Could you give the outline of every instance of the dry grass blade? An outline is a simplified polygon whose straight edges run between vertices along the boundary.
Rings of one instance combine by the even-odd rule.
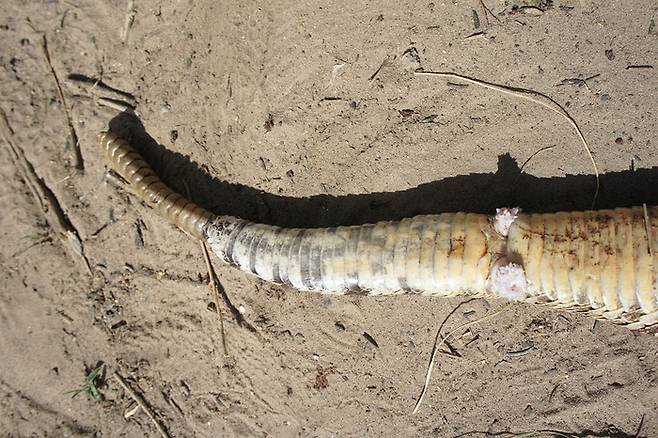
[[[48,65],[55,81],[60,101],[64,110],[73,144],[74,152],[74,164],[76,169],[83,171],[84,169],[84,163],[80,147],[80,142],[72,120],[72,119],[59,79],[52,64],[51,57],[48,47],[47,39],[45,35],[43,35],[42,45]]]
[[[446,343],[451,336],[460,331],[468,327],[491,318],[503,312],[505,309],[500,310],[476,320],[466,323],[452,330],[441,338],[441,330],[443,326],[452,315],[463,305],[472,301],[473,299],[462,302],[457,306],[448,314],[439,328],[436,335],[428,366],[424,383],[421,393],[413,409],[412,414],[416,414],[420,408],[429,386],[437,352],[440,346]]]
[[[64,211],[54,193],[37,173],[33,166],[25,155],[23,150],[13,141],[13,131],[9,123],[4,111],[0,108],[0,136],[5,140],[11,155],[15,162],[17,168],[22,175],[50,225],[58,234],[60,238],[76,255],[82,259],[87,270],[91,275],[92,271],[89,262],[84,253],[84,249],[78,231],[73,225]]]
[[[102,71],[99,77],[92,77],[79,73],[70,73],[66,79],[71,82],[81,85],[85,85],[84,89],[91,94],[96,93],[100,91],[111,94],[113,99],[124,100],[134,106],[136,102],[135,98],[133,94],[110,85],[106,83],[102,80]]]
[[[217,277],[212,264],[207,264],[211,277],[211,281],[226,305],[237,322],[239,326],[244,327],[255,334],[262,342],[263,337],[253,325],[248,321],[245,318],[238,308],[232,303],[222,284]],[[207,248],[203,255],[209,258]]]
[[[233,304],[228,296],[215,271],[211,261],[206,243],[201,240],[200,242],[209,278],[209,287],[212,293],[217,314],[219,318],[223,350],[225,356],[229,357],[224,326],[223,314],[220,307],[219,297],[220,295],[239,325],[247,328],[258,335],[262,339],[260,333],[250,324]],[[191,199],[189,187],[184,183],[188,199]]]
[[[100,106],[108,107],[117,111],[122,112],[132,112],[137,115],[140,115],[135,111],[135,107],[128,103],[109,98],[103,97],[98,97],[95,102]]]
[[[576,122],[561,105],[548,96],[536,91],[527,89],[500,85],[451,72],[416,71],[416,75],[422,75],[442,77],[450,79],[455,79],[459,80],[520,98],[528,100],[541,105],[564,117],[572,126],[575,130],[584,147],[587,154],[592,164],[596,180],[596,189],[593,197],[592,208],[595,206],[598,196],[600,188],[600,178],[598,168],[594,159],[590,148],[585,138]]]
[[[527,164],[536,156],[542,152],[553,148],[556,146],[546,146],[539,149],[530,155],[523,163],[519,168],[519,172],[523,172],[524,169]]]
[[[219,297],[219,290],[218,281],[210,259],[206,243],[202,241],[200,241],[209,277],[209,287],[212,292],[216,310],[219,319],[220,325],[221,337],[224,354],[225,356],[229,356],[227,347],[223,316],[220,306]]]
[[[124,389],[147,415],[151,420],[162,437],[166,438],[170,438],[170,436],[163,426],[157,419],[153,411],[145,401],[142,396],[137,393],[129,386],[125,380],[117,371],[113,372],[113,376],[119,383]]]

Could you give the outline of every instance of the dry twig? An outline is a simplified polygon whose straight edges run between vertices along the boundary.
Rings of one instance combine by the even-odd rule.
[[[530,155],[523,163],[519,168],[519,172],[523,172],[524,169],[527,164],[537,155],[544,151],[549,150],[555,147],[556,146],[546,146],[539,149]]]
[[[250,331],[257,335],[260,340],[264,340],[262,336],[254,326],[250,322],[246,320],[244,316],[236,306],[231,301],[223,286],[219,280],[213,268],[212,264],[206,264],[209,270],[209,274],[211,278],[211,282],[214,286],[215,289],[221,296],[224,302],[231,312],[231,313],[236,320],[239,326],[247,328]],[[204,245],[204,256],[209,260],[208,252]]]
[[[67,76],[68,81],[82,85],[86,85],[89,87],[86,87],[90,92],[98,90],[114,95],[118,99],[122,99],[127,100],[130,104],[134,104],[136,100],[133,94],[109,85],[102,80],[102,71],[101,73],[101,77],[97,78],[92,77],[79,73],[72,73]]]
[[[108,107],[120,112],[130,112],[139,115],[136,111],[134,106],[128,103],[119,100],[103,97],[97,97],[96,102],[99,106],[103,106]]]
[[[79,138],[75,129],[69,109],[58,77],[52,63],[46,36],[44,33],[42,41],[42,45],[47,62],[54,79],[60,101],[64,110],[73,144],[74,152],[74,165],[77,170],[84,171],[84,163],[81,151]]]
[[[223,317],[220,306],[219,297],[219,290],[218,281],[210,259],[206,243],[201,241],[201,246],[209,277],[209,287],[213,295],[216,311],[218,315],[220,325],[221,337],[224,354],[225,356],[229,356],[226,340]]]
[[[114,371],[113,376],[119,383],[124,389],[147,415],[151,420],[162,437],[166,438],[170,438],[170,436],[166,430],[162,425],[156,418],[154,413],[141,395],[137,393],[130,387],[122,376],[116,371]]]
[[[209,287],[212,293],[214,302],[219,319],[223,350],[226,357],[229,357],[224,326],[223,314],[221,311],[219,299],[220,294],[231,312],[240,326],[244,325],[253,332],[259,334],[254,327],[246,321],[238,309],[232,304],[215,271],[210,258],[206,242],[200,240],[201,247],[209,278]],[[191,194],[187,183],[183,181],[187,194],[188,199],[191,199]]]
[[[54,193],[37,173],[33,166],[26,157],[23,150],[13,140],[14,134],[4,111],[0,108],[0,135],[5,141],[18,169],[44,214],[48,223],[52,226],[59,236],[74,253],[82,259],[88,272],[92,273],[91,267],[88,260],[85,255],[83,245],[77,230],[73,225],[64,211]]]
[[[592,208],[594,208],[600,189],[600,178],[598,168],[594,159],[590,148],[579,127],[576,122],[559,103],[548,96],[536,91],[522,88],[505,86],[496,84],[459,74],[451,72],[417,71],[416,74],[421,75],[444,77],[450,79],[456,79],[520,98],[526,99],[543,106],[553,111],[562,116],[572,125],[583,145],[592,164],[596,180],[596,189],[593,197]]]
[[[420,407],[424,398],[429,385],[435,361],[436,355],[440,346],[446,343],[451,336],[460,331],[468,327],[477,323],[482,322],[495,316],[503,312],[505,308],[476,320],[463,324],[442,337],[440,336],[442,328],[449,318],[463,305],[477,299],[476,297],[463,302],[456,306],[446,317],[437,331],[426,374],[424,384],[419,397],[411,414],[416,414]]]
[[[383,67],[387,64],[389,60],[389,56],[387,55],[384,59],[380,65],[376,70],[369,78],[368,80],[371,85],[379,74]]]
[[[483,8],[485,11],[485,19],[486,17],[488,22],[487,13],[493,17],[499,24],[501,24],[501,20],[495,15],[489,7],[487,7],[483,0],[480,0],[480,3]]]

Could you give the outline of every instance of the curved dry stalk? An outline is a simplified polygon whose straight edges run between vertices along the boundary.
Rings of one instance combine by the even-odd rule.
[[[542,93],[533,90],[515,87],[500,85],[463,75],[451,72],[418,71],[414,73],[420,75],[433,76],[459,80],[520,98],[528,100],[541,105],[564,117],[573,127],[582,143],[589,158],[592,164],[596,180],[596,187],[592,202],[591,209],[595,206],[600,189],[600,177],[598,168],[593,156],[591,149],[577,123],[562,106],[550,97]]]
[[[114,371],[113,376],[131,397],[147,415],[155,426],[158,431],[163,438],[170,438],[170,436],[166,430],[162,425],[157,419],[154,413],[142,396],[137,393],[130,387],[122,376],[116,371]]]
[[[502,309],[479,319],[463,324],[449,332],[439,340],[441,328],[438,329],[430,357],[430,360],[427,368],[424,383],[421,392],[413,409],[412,414],[416,414],[420,408],[426,394],[430,381],[435,362],[436,355],[440,346],[445,343],[451,336],[460,331],[473,325],[489,319],[502,313],[506,309]],[[443,322],[445,323],[450,316],[457,309],[454,309]]]

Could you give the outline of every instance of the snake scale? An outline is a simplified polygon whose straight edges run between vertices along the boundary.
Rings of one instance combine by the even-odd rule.
[[[167,187],[130,143],[110,131],[98,135],[98,143],[110,167],[123,177],[144,201],[188,234],[205,241],[221,260],[265,280],[303,290],[325,293],[362,293],[370,295],[387,295],[407,292],[445,296],[464,294],[498,296],[513,300],[550,303],[561,308],[575,309],[637,329],[658,323],[658,205],[593,211],[524,214],[515,209],[499,209],[495,216],[470,213],[447,213],[435,215],[422,215],[393,222],[316,229],[284,228],[252,222],[231,216],[212,214]]]

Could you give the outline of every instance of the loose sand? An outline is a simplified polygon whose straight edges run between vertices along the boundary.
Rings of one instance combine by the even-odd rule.
[[[498,317],[473,326],[441,350],[424,406],[416,416],[410,414],[421,387],[437,327],[464,298],[318,296],[269,285],[214,262],[227,293],[258,333],[240,327],[222,304],[229,357],[225,357],[200,245],[160,218],[122,187],[108,183],[95,143],[96,132],[121,123],[117,110],[96,104],[99,97],[131,100],[106,88],[67,77],[80,74],[132,95],[146,132],[163,146],[151,145],[145,153],[169,184],[213,211],[281,225],[314,226],[362,223],[423,213],[462,210],[492,212],[496,206],[517,205],[529,211],[588,208],[595,187],[591,163],[571,127],[561,117],[533,103],[476,87],[451,84],[442,79],[414,76],[414,68],[456,72],[502,84],[533,89],[550,96],[569,110],[589,141],[603,177],[599,207],[658,202],[658,98],[658,10],[655,1],[501,1],[291,2],[135,1],[132,15],[127,1],[3,1],[0,25],[0,104],[13,130],[12,140],[52,192],[80,237],[92,275],[70,245],[59,237],[52,207],[44,214],[5,139],[0,148],[0,422],[0,436],[77,436],[122,437],[159,436],[143,411],[123,419],[133,401],[109,374],[117,370],[147,401],[172,436],[447,436],[554,429],[585,435],[592,433],[620,436],[658,437],[658,338],[547,307],[511,304]],[[41,44],[44,34],[80,143],[84,172],[76,171],[74,147],[63,105]],[[507,306],[503,301],[480,301],[464,304],[446,325],[452,328]],[[98,381],[102,402],[65,393],[82,385],[88,371],[104,362],[106,378]],[[128,14],[135,18],[122,41]]]

